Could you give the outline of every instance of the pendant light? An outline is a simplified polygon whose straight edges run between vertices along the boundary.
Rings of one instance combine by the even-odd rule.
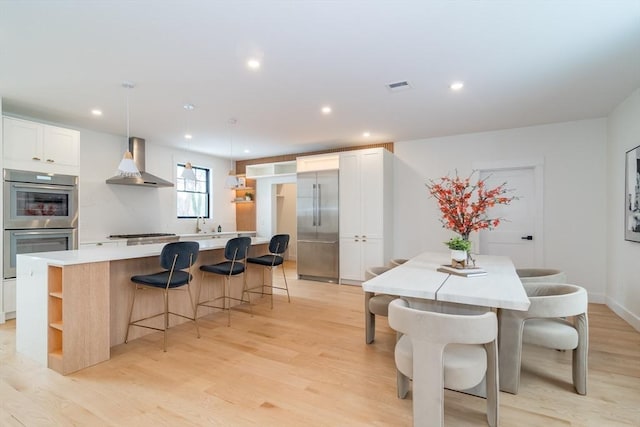
[[[230,166],[229,173],[225,181],[225,188],[232,189],[238,187],[239,183],[238,179],[235,173],[233,163],[233,128],[237,122],[237,119],[233,118],[228,120],[232,128],[230,134]]]
[[[183,169],[181,176],[183,179],[195,181],[196,177],[191,163],[187,161]],[[192,138],[189,128],[189,112],[194,111],[192,110],[196,107],[192,104],[186,104],[182,107],[187,111],[187,129],[184,137],[187,142],[187,152],[189,149],[189,142]]]
[[[132,153],[127,150],[124,155],[118,167],[117,175],[127,177],[140,177],[141,175],[133,159]],[[136,86],[131,82],[126,81],[121,84],[127,90],[126,103],[126,115],[127,145],[129,141],[130,125],[129,100],[129,90],[133,89]]]

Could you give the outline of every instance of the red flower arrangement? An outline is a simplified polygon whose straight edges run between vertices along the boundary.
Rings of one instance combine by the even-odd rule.
[[[492,189],[486,189],[485,180],[480,179],[472,185],[471,179],[475,171],[466,178],[460,178],[456,173],[456,177],[443,176],[438,181],[430,180],[426,185],[430,194],[437,200],[442,216],[440,220],[444,228],[452,230],[461,235],[464,240],[468,240],[470,233],[484,229],[495,229],[504,218],[490,218],[487,214],[488,209],[499,204],[507,205],[517,197],[504,196],[510,190],[506,188],[506,182]]]

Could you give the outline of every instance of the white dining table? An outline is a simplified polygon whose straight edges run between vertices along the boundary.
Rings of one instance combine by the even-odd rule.
[[[449,253],[425,252],[394,268],[361,284],[365,292],[380,293],[405,297],[499,309],[528,310],[530,303],[512,262],[507,256],[476,255],[476,265],[487,271],[487,276],[463,277],[437,271],[440,266],[450,264]]]
[[[395,295],[409,299],[411,306],[423,306],[423,309],[459,314],[467,314],[480,313],[488,310],[507,309],[524,311],[528,310],[530,303],[523,286],[510,259],[504,256],[477,255],[475,264],[487,272],[485,276],[463,277],[437,271],[439,267],[450,264],[451,259],[448,253],[426,252],[363,283],[363,290],[370,293]],[[482,397],[486,397],[485,380],[481,384],[471,389],[460,391]]]

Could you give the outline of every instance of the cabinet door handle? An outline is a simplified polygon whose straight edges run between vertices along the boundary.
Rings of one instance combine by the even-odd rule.
[[[533,240],[533,236],[532,235],[528,235],[526,236],[522,236],[521,239],[524,240],[531,240],[529,241]]]
[[[54,163],[55,161],[52,159],[47,159],[46,162],[50,163]]]
[[[38,161],[42,160],[38,157],[32,157],[32,160]]]

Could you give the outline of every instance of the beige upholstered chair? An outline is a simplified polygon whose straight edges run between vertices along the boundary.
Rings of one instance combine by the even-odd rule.
[[[573,350],[572,373],[574,387],[578,394],[585,395],[587,390],[588,334],[588,319],[587,314],[588,298],[585,289],[576,285],[557,283],[527,283],[523,285],[531,302],[528,312],[501,309],[499,317],[500,329],[500,382],[502,391],[517,394],[520,378],[522,343],[527,343],[559,350]],[[567,320],[571,316],[573,321]]]
[[[398,372],[398,397],[405,398],[409,387],[409,378],[413,378],[413,412],[414,426],[444,426],[444,388],[465,390],[480,384],[486,374],[487,404],[487,418],[490,426],[497,426],[499,407],[497,341],[498,327],[495,313],[490,311],[479,315],[459,315],[417,310],[409,307],[408,302],[402,299],[395,299],[389,306],[389,325],[403,335],[398,340],[395,350],[395,359]]]
[[[399,265],[403,264],[408,261],[408,259],[396,258],[390,260],[390,265],[393,267],[399,266]]]
[[[563,271],[555,269],[528,268],[526,269],[517,269],[516,272],[522,283],[567,283],[566,275]]]
[[[398,297],[384,294],[375,294],[372,292],[365,292],[364,305],[366,333],[366,343],[369,344],[374,341],[375,335],[375,315],[388,317],[388,307],[389,303]],[[391,269],[392,267],[380,266],[382,267],[370,267],[365,272],[365,280],[369,280]]]

